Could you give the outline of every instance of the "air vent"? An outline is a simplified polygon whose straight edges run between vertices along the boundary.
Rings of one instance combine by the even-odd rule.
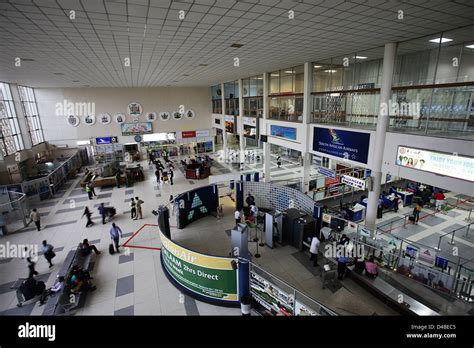
[[[244,45],[243,44],[239,44],[235,43],[233,44],[229,47],[236,48],[240,48]]]
[[[26,61],[30,62],[34,61],[34,59],[26,58],[21,58],[20,57],[21,61]]]
[[[183,74],[182,76],[187,77],[191,76],[188,74]]]
[[[55,75],[64,75],[64,73],[60,73],[56,72],[56,73],[53,74]]]
[[[203,67],[207,67],[209,65],[207,64],[199,64],[199,66]]]

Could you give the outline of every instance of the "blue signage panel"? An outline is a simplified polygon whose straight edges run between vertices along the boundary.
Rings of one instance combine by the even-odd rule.
[[[318,172],[326,177],[328,177],[334,179],[336,178],[336,174],[335,171],[324,167],[319,167],[318,170]]]
[[[313,150],[319,152],[338,157],[357,162],[367,164],[370,141],[370,134],[358,132],[335,129],[328,128],[314,127],[313,140]]]
[[[111,144],[112,142],[112,138],[110,137],[99,137],[95,139],[97,140],[96,141],[97,145],[107,144]]]
[[[287,127],[274,125],[271,125],[271,135],[273,136],[280,137],[292,140],[296,140],[296,128]]]

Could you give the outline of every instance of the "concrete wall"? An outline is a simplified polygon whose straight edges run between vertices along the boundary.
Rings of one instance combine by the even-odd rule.
[[[120,143],[134,142],[133,136],[122,136],[120,127],[113,118],[111,123],[107,125],[100,124],[97,119],[101,113],[109,113],[112,117],[119,112],[127,114],[127,122],[132,122],[132,118],[127,113],[127,107],[130,102],[139,102],[143,108],[143,113],[139,118],[140,122],[145,122],[145,115],[149,112],[170,112],[177,111],[180,105],[184,105],[185,109],[193,109],[196,115],[194,119],[169,120],[163,121],[158,118],[153,124],[153,133],[183,130],[210,129],[212,127],[211,108],[211,91],[209,87],[189,88],[170,88],[39,88],[35,89],[38,107],[46,141],[55,144],[66,144],[75,148],[77,140],[84,140],[104,136],[117,136]],[[73,127],[68,124],[65,116],[56,115],[56,104],[66,101],[76,103],[95,103],[96,124],[91,127],[82,123],[77,127]]]

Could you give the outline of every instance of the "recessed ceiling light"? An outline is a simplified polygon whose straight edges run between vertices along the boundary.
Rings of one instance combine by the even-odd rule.
[[[329,73],[334,73],[338,71],[336,70],[324,70],[324,72]]]
[[[440,43],[450,42],[454,40],[452,39],[446,38],[442,37],[444,38],[439,38],[428,40],[431,42],[435,43],[439,43],[442,42]]]
[[[283,72],[286,72],[284,73],[291,74],[295,72],[291,70],[287,70]]]
[[[272,73],[271,76],[274,77],[279,77],[279,74],[277,73]]]
[[[199,64],[199,66],[204,67],[208,66],[208,64]]]
[[[239,44],[235,43],[233,44],[229,47],[236,48],[240,48],[244,45],[243,44]]]
[[[64,75],[64,73],[60,73],[56,72],[56,73],[53,74],[55,75]]]
[[[319,65],[314,65],[314,68],[320,68],[323,66]]]
[[[369,57],[361,56],[355,56],[356,59],[366,59]]]
[[[474,44],[469,45],[465,46],[467,48],[474,49]]]
[[[21,61],[34,61],[34,59],[26,58],[20,58]]]

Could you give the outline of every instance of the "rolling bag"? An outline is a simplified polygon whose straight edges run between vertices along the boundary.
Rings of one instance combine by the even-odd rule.
[[[111,244],[113,243],[109,244],[109,254],[111,255],[115,254],[115,252],[113,244]]]

